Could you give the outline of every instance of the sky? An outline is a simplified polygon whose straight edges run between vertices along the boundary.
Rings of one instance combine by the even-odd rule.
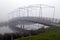
[[[7,20],[9,18],[8,14],[15,9],[19,8],[19,7],[31,5],[39,4],[43,4],[51,6],[55,6],[55,16],[53,17],[60,19],[60,0],[0,0],[0,22],[3,21]]]

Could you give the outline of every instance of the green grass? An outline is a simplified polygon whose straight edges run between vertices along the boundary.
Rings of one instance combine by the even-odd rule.
[[[37,35],[25,37],[15,39],[18,40],[60,40],[60,27],[51,27],[45,30],[47,31],[45,33],[41,33]]]

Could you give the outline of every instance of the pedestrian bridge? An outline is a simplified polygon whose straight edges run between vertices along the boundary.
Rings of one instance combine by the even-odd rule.
[[[59,21],[60,23],[60,20],[58,19],[51,18],[47,18],[43,17],[44,18],[36,17],[18,17],[11,19],[9,22],[10,25],[23,24],[24,24],[28,25],[36,23],[45,25],[50,26],[60,26]]]
[[[11,29],[15,31],[15,30],[19,31],[24,30],[22,31],[27,31],[25,30],[24,29],[25,26],[23,25],[31,25],[38,24],[42,24],[48,26],[52,26],[50,27],[55,26],[60,26],[59,20],[60,21],[59,19],[48,18],[44,18],[43,16],[43,18],[35,17],[18,17],[11,19],[8,24]],[[20,28],[16,25],[21,25],[21,28]],[[33,28],[33,27],[32,26],[32,28]]]
[[[24,25],[29,25],[37,23],[37,24],[41,24],[49,26],[60,26],[60,19],[58,19],[54,18],[55,11],[55,7],[54,6],[50,6],[41,4],[38,5],[31,5],[27,7],[23,7],[17,8],[17,9],[12,11],[12,12],[9,13],[8,17],[9,19],[7,23],[3,23],[1,24],[0,22],[0,26],[3,25],[1,26],[5,25],[9,25],[7,26],[11,27],[15,29],[19,29],[20,30],[17,26],[18,25],[23,25],[24,28]]]
[[[26,6],[18,8],[17,9],[12,11],[9,15],[10,20],[9,24],[14,25],[19,24],[17,23],[22,24],[31,24],[35,23],[42,24],[50,26],[56,26],[56,24],[60,21],[55,21],[58,20],[54,18],[55,8],[56,7],[52,6],[41,4],[37,4],[35,5],[31,5],[26,7]]]

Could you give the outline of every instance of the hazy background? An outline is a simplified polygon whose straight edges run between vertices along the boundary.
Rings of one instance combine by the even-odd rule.
[[[9,13],[14,10],[20,7],[31,5],[39,4],[43,4],[51,6],[55,6],[55,18],[56,18],[60,19],[60,0],[0,0],[0,22],[3,21],[4,21],[8,20],[9,16]],[[12,32],[12,29],[11,31],[9,27],[0,27],[0,33],[8,32]],[[45,13],[44,11],[44,15],[47,16]],[[49,12],[48,10],[47,14]],[[38,26],[34,27],[37,28],[37,27]],[[50,15],[49,13],[48,16]],[[28,27],[27,26],[27,28],[28,28]]]
[[[56,10],[55,11],[55,18],[59,18],[60,20],[60,0],[0,0],[0,21],[3,21],[8,19],[8,13],[9,13],[15,9],[19,7],[31,5],[38,4],[44,4],[52,6],[55,6]]]

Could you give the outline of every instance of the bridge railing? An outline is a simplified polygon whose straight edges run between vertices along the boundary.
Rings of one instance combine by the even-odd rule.
[[[27,6],[18,8],[17,9],[12,11],[9,15],[9,17],[10,19],[16,17],[38,17],[43,18],[41,17],[49,18],[53,18],[53,22],[54,20],[55,7],[54,6],[50,6],[42,4],[38,4],[36,5],[32,5],[25,7]],[[51,19],[50,20],[51,22]]]
[[[38,5],[29,5],[31,6],[17,8],[17,9],[12,11],[9,15],[9,16],[13,18],[14,17],[20,17],[29,16],[38,17],[42,17],[40,16],[45,17],[53,17],[54,8],[55,7],[46,5],[40,4],[36,4]]]

